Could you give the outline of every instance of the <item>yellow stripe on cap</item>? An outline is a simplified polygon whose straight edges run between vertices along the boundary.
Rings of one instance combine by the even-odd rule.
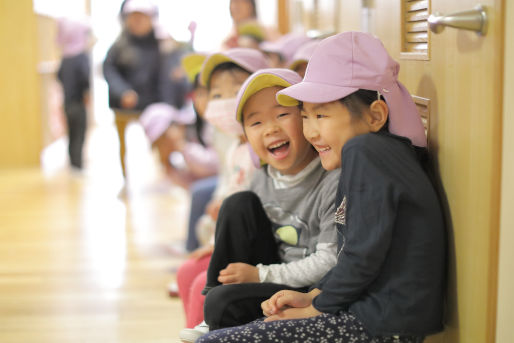
[[[197,74],[199,74],[202,69],[202,65],[207,57],[205,54],[192,53],[182,57],[181,64],[187,75],[190,82],[193,83]]]
[[[286,107],[290,107],[299,105],[299,101],[298,100],[283,94],[277,94],[277,102],[281,105]]]
[[[222,54],[219,53],[209,56],[201,68],[200,81],[202,85],[207,86],[213,71],[218,65],[228,62],[237,63],[230,58]]]
[[[253,95],[263,89],[277,86],[286,88],[292,85],[282,78],[276,75],[272,74],[262,74],[255,77],[247,86],[239,102],[237,109],[236,115],[236,119],[240,122],[242,122],[242,111],[245,104],[248,99]]]
[[[304,63],[308,63],[308,60],[304,59],[299,59],[294,61],[288,66],[288,70],[289,69],[294,71],[300,64]]]

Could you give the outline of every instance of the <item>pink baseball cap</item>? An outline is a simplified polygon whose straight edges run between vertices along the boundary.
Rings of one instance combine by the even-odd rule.
[[[294,55],[290,64],[288,67],[289,69],[294,70],[299,64],[308,62],[314,51],[320,42],[320,40],[313,40],[306,43],[300,47]]]
[[[179,110],[172,106],[166,103],[154,103],[154,104],[147,106],[140,116],[139,120],[145,132],[151,143],[154,143],[168,128],[173,123],[177,123],[185,125],[194,123],[195,119],[195,115],[193,109],[186,106],[183,110]]]
[[[276,86],[280,86],[285,88],[298,83],[303,79],[297,73],[289,69],[275,68],[269,68],[267,69],[262,69],[254,73],[244,82],[239,91],[237,96],[236,119],[240,122],[242,122],[242,111],[247,100],[253,95],[263,89]]]
[[[277,53],[281,55],[286,65],[289,65],[292,61],[294,55],[299,48],[311,40],[311,39],[303,34],[295,33],[289,33],[274,41],[266,41],[260,44],[260,49],[265,52]]]
[[[389,131],[393,134],[409,138],[414,146],[427,147],[426,136],[422,122],[411,96],[407,90],[398,80],[399,64],[391,58],[381,41],[369,34],[360,32],[345,32],[327,38],[321,41],[310,58],[303,81],[277,93],[277,101],[284,106],[291,106],[299,102],[324,103],[338,100],[360,89],[373,90],[380,92],[384,97],[389,109]]]
[[[77,55],[87,50],[90,40],[90,25],[87,19],[83,19],[59,18],[57,22],[58,23],[57,42],[61,49],[62,57],[69,57]]]
[[[269,64],[267,59],[263,53],[255,49],[247,48],[235,48],[220,52],[209,55],[203,63],[199,81],[204,85],[208,85],[212,73],[217,66],[223,63],[231,62],[237,65],[251,73],[256,72],[257,70],[269,67]]]

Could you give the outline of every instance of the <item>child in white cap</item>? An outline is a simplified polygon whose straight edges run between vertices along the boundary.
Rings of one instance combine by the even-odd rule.
[[[162,100],[160,83],[165,82],[161,72],[161,55],[158,42],[154,30],[154,21],[158,14],[158,8],[149,0],[125,0],[120,10],[120,15],[122,22],[122,31],[116,40],[109,49],[103,64],[103,74],[108,85],[109,99],[109,107],[115,111],[115,122],[119,137],[120,149],[120,159],[123,176],[126,176],[125,159],[125,128],[131,122],[137,120],[142,111],[149,105]]]
[[[284,106],[300,105],[306,139],[318,150],[324,169],[331,170],[341,167],[334,217],[338,232],[338,260],[336,266],[308,292],[280,291],[261,304],[266,319],[242,326],[211,332],[197,342],[377,342],[422,342],[425,336],[442,330],[445,259],[445,229],[438,197],[420,161],[418,152],[425,150],[426,140],[419,116],[408,92],[397,79],[398,65],[389,55],[379,40],[366,33],[346,32],[323,40],[312,55],[303,81],[278,93],[278,102]]]
[[[263,315],[259,304],[279,290],[286,289],[304,290],[319,281],[336,262],[336,233],[333,219],[335,190],[337,185],[337,171],[328,172],[323,169],[315,151],[302,135],[302,122],[299,110],[296,106],[290,107],[280,106],[275,98],[278,91],[300,81],[301,77],[290,69],[264,69],[253,74],[239,90],[236,117],[243,124],[245,135],[263,166],[256,174],[248,192],[240,192],[226,199],[221,208],[216,228],[215,249],[208,269],[206,286],[205,319],[211,330],[248,323]]]

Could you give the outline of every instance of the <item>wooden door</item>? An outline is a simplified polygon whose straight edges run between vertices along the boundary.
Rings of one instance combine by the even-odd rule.
[[[349,1],[341,1],[341,21],[339,31],[352,30],[367,30],[379,37],[393,57],[401,63],[400,79],[413,95],[422,98],[421,104],[429,114],[429,148],[435,158],[445,192],[450,246],[448,304],[446,330],[442,333],[429,338],[427,342],[475,343],[495,342],[496,303],[501,154],[503,23],[503,12],[504,2],[500,0],[485,0],[480,3],[486,7],[489,19],[487,35],[481,37],[474,32],[448,28],[439,34],[427,33],[427,15],[436,11],[446,14],[472,9],[477,5],[477,1],[467,0],[450,1],[444,0],[390,0],[382,1]],[[411,30],[410,38],[403,38],[402,29]],[[361,18],[360,25],[356,25],[355,18]]]
[[[32,7],[32,1],[27,0],[19,1],[0,1],[0,64],[2,68],[0,75],[0,114],[2,121],[0,128],[0,168],[8,168],[39,165],[40,154],[42,147],[41,116],[39,111],[40,107],[39,80],[36,72],[37,62],[36,19]]]

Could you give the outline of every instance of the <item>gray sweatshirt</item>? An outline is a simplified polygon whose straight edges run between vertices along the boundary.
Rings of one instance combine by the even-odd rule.
[[[335,206],[335,198],[340,170],[327,171],[322,168],[319,158],[315,158],[302,172],[292,176],[282,175],[268,165],[256,172],[249,189],[258,195],[269,218],[272,223],[272,227],[279,246],[279,253],[283,263],[268,265],[258,264],[260,281],[284,284],[294,287],[300,287],[309,286],[319,281],[336,263],[337,237],[336,228],[334,220]]]

